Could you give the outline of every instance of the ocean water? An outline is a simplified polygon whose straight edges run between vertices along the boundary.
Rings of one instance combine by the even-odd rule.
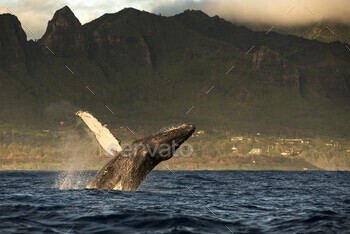
[[[136,192],[109,191],[88,190],[83,188],[96,172],[92,171],[72,172],[14,171],[0,171],[0,233],[148,233],[292,233],[299,232],[350,233],[350,172],[320,172],[244,171],[153,171]]]

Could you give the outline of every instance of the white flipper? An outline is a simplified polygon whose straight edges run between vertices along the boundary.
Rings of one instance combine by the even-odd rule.
[[[89,113],[84,111],[80,111],[75,114],[78,116],[83,120],[96,137],[97,140],[102,147],[106,152],[112,156],[117,155],[115,154],[119,152],[123,149],[122,148],[119,143],[119,142],[111,133],[108,129],[104,126],[94,117]]]

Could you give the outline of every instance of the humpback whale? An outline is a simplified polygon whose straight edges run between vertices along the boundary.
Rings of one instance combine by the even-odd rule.
[[[151,170],[161,162],[170,159],[178,148],[192,135],[195,130],[195,126],[190,124],[183,124],[163,131],[163,132],[134,141],[132,144],[124,148],[121,147],[119,140],[115,139],[108,129],[100,124],[92,115],[87,112],[80,111],[76,113],[87,125],[95,135],[98,141],[108,154],[113,154],[113,158],[103,167],[87,186],[86,188],[105,190],[115,190],[132,191],[136,190]]]

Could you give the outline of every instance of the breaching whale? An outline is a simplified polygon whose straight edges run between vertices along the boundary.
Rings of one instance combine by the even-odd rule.
[[[86,188],[105,190],[117,190],[132,191],[136,190],[141,183],[153,168],[161,162],[170,159],[174,154],[176,149],[190,137],[195,130],[195,126],[190,124],[183,124],[164,131],[160,133],[137,140],[130,145],[124,148],[121,147],[119,140],[115,139],[108,129],[97,121],[92,115],[87,112],[80,111],[76,113],[87,125],[95,135],[98,141],[105,151],[114,156],[98,173],[87,186]]]

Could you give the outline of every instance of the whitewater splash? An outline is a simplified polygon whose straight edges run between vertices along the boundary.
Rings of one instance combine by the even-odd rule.
[[[63,171],[59,174],[57,178],[55,187],[58,189],[62,190],[77,189],[84,189],[88,183],[91,179],[89,175],[85,171],[67,170],[68,171]]]

